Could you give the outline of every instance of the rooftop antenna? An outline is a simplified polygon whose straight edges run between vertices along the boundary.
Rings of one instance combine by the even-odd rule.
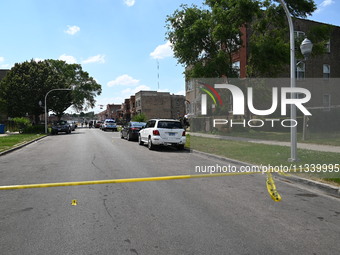
[[[159,89],[159,62],[157,58],[157,71],[158,85],[158,91]]]

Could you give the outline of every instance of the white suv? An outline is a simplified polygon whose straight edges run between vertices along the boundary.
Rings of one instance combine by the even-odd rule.
[[[180,150],[184,149],[184,146],[186,142],[186,136],[184,128],[179,120],[169,119],[152,119],[147,122],[146,127],[139,131],[138,141],[140,146],[147,142],[149,150],[153,150],[157,145],[164,145],[166,146],[171,145],[175,146]]]
[[[101,130],[105,131],[108,130],[117,131],[117,128],[116,123],[114,119],[105,119],[105,120],[101,127]]]

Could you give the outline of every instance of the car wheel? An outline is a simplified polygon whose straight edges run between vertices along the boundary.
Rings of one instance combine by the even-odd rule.
[[[121,139],[124,139],[123,133],[121,131]]]
[[[154,146],[150,137],[148,140],[148,146],[149,150],[154,150],[155,148],[155,144]]]
[[[184,145],[182,144],[180,144],[176,146],[177,148],[177,150],[183,150],[184,149]]]
[[[128,131],[127,136],[127,140],[130,141],[131,141],[130,133]]]
[[[138,143],[139,145],[143,145],[145,143],[141,140],[141,136],[139,134],[138,139]]]

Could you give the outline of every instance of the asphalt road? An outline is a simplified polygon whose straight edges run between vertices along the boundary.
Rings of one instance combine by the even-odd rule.
[[[309,191],[290,183],[277,181],[276,185],[283,199],[281,202],[273,202],[266,191],[265,175],[258,175],[132,183],[12,190],[0,191],[0,254],[148,254],[338,254],[340,250],[340,199]],[[166,148],[150,152],[147,147],[120,139],[119,133],[106,132],[96,129],[78,129],[69,135],[50,136],[14,152],[0,157],[0,185],[24,184],[158,176],[188,174],[193,174],[195,166],[216,165],[228,165],[228,163],[193,153]],[[75,207],[70,203],[75,199],[79,202]]]

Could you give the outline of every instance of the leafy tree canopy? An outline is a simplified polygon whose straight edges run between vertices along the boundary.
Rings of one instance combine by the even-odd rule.
[[[174,55],[179,63],[187,67],[185,74],[187,78],[208,77],[238,76],[232,66],[232,56],[242,45],[240,28],[245,25],[252,33],[249,38],[248,48],[250,53],[248,65],[248,72],[250,76],[255,75],[274,76],[281,72],[289,62],[289,44],[287,19],[279,0],[205,0],[202,7],[183,5],[166,19],[167,38],[172,44]],[[293,17],[304,18],[311,14],[317,9],[314,0],[284,0]],[[313,42],[317,50],[329,37],[330,29],[320,28],[308,32],[308,36],[318,35]]]
[[[33,115],[36,117],[43,113],[44,109],[38,102],[44,103],[45,96],[50,90],[57,89],[70,89],[74,86],[74,90],[52,91],[48,94],[47,101],[47,106],[49,111],[53,111],[60,118],[66,109],[72,105],[78,111],[95,106],[95,97],[101,93],[101,85],[96,82],[87,72],[83,71],[81,65],[77,64],[69,64],[60,60],[48,60],[41,61],[26,61],[22,63],[16,63],[0,84],[0,97],[7,112],[9,117],[17,117],[29,115]]]

